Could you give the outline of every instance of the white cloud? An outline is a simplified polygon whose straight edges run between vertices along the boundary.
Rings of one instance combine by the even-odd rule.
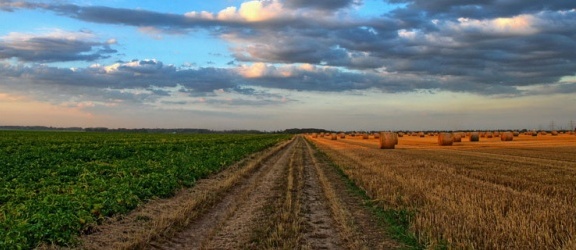
[[[280,17],[287,11],[284,9],[282,4],[278,1],[267,2],[259,1],[251,1],[242,4],[238,12],[239,15],[245,20],[249,22],[253,22],[262,21],[273,19]]]
[[[205,11],[196,12],[198,11],[189,12],[185,14],[186,17],[194,19],[207,20],[230,21],[253,22],[257,22],[270,20],[288,16],[290,12],[288,9],[284,8],[283,4],[277,0],[272,1],[250,1],[242,3],[239,8],[233,6],[225,8],[217,13],[213,13]]]

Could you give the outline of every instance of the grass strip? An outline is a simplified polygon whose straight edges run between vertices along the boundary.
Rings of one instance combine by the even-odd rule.
[[[330,166],[335,168],[337,172],[346,184],[348,190],[353,194],[363,199],[363,206],[367,208],[373,215],[376,219],[379,225],[387,231],[391,237],[403,245],[404,249],[425,249],[425,247],[419,244],[418,240],[415,234],[410,231],[410,222],[414,217],[416,211],[412,211],[405,209],[387,209],[380,206],[369,197],[363,189],[356,185],[356,183],[344,172],[340,166],[335,163],[323,152],[314,144],[312,142],[312,145],[316,150],[317,157],[326,161]]]

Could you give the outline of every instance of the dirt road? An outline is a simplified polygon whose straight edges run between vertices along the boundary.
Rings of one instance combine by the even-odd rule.
[[[377,225],[371,214],[362,205],[362,199],[354,195],[348,190],[344,181],[335,168],[327,163],[303,137],[299,136],[289,142],[255,156],[209,179],[201,181],[193,188],[181,192],[172,199],[154,201],[124,217],[109,221],[82,239],[84,248],[93,249],[113,248],[176,249],[262,249],[272,248],[293,249],[396,249],[399,245],[387,237],[382,227]]]

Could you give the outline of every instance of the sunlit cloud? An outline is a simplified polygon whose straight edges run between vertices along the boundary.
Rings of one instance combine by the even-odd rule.
[[[465,17],[459,18],[457,23],[449,23],[447,26],[455,31],[462,32],[478,32],[487,35],[505,35],[516,36],[531,35],[536,33],[539,31],[535,26],[536,19],[534,16],[525,14],[509,18],[498,18],[483,20],[464,18]]]

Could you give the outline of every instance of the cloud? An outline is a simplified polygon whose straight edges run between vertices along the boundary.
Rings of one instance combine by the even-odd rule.
[[[296,9],[303,8],[311,8],[324,10],[328,10],[332,11],[348,7],[352,5],[358,5],[361,3],[356,0],[329,0],[319,1],[297,0],[285,0],[285,4],[287,7]]]
[[[4,37],[0,37],[0,59],[6,59],[15,58],[24,62],[53,62],[76,61],[94,61],[99,59],[108,58],[110,54],[118,52],[109,46],[117,42],[113,39],[105,42],[97,42],[93,41],[93,34],[85,32],[69,32],[61,30],[55,30],[48,33],[39,35],[13,32]]]
[[[39,7],[38,4],[22,1],[1,0],[0,0],[0,10],[12,12],[16,10],[16,9],[29,8],[35,8]]]
[[[14,11],[18,9],[41,9],[55,12],[60,15],[88,22],[124,25],[142,28],[146,31],[163,31],[167,33],[187,33],[199,28],[218,30],[222,28],[264,28],[282,27],[288,25],[302,26],[324,24],[330,24],[325,22],[326,17],[339,18],[332,12],[308,10],[304,11],[288,8],[281,0],[272,0],[262,1],[255,0],[242,3],[239,7],[232,6],[215,13],[206,11],[191,11],[181,14],[164,13],[140,9],[115,8],[103,6],[83,6],[72,4],[59,4],[58,2],[38,3],[23,1],[16,2],[0,3],[0,9],[7,11]],[[292,7],[305,5],[321,7],[339,6],[343,4],[347,5],[351,3],[339,1],[324,1],[319,4],[307,4],[299,3],[291,4]]]
[[[146,88],[151,86],[168,87],[173,87],[179,84],[185,87],[200,93],[211,92],[216,89],[229,88],[236,86],[234,82],[236,74],[225,69],[209,68],[187,69],[179,69],[172,65],[166,65],[156,60],[137,60],[109,65],[94,64],[89,67],[83,68],[63,68],[44,65],[30,65],[32,66],[20,65],[0,64],[0,76],[13,79],[24,78],[42,84],[52,84],[66,86],[82,86],[87,87],[120,89],[129,88]]]
[[[456,32],[464,32],[468,33],[473,32],[477,32],[484,35],[497,36],[524,36],[536,34],[539,30],[534,26],[535,19],[533,15],[524,14],[519,16],[499,18],[479,20],[467,18],[458,18],[458,23],[453,23],[449,26]]]
[[[526,13],[537,13],[543,11],[558,11],[575,9],[576,3],[569,1],[550,1],[528,0],[487,1],[467,0],[438,0],[434,1],[422,0],[387,0],[391,3],[402,4],[406,4],[405,8],[396,13],[403,13],[399,18],[406,14],[411,15],[418,13],[423,13],[428,18],[432,18],[455,19],[461,17],[466,17],[478,19],[481,18],[487,18],[508,17],[520,15]]]
[[[277,1],[249,1],[241,4],[240,8],[230,7],[221,11],[217,15],[217,19],[225,21],[238,21],[257,22],[264,21],[277,18],[282,17],[285,13],[283,9],[283,5]]]
[[[576,4],[569,1],[462,1],[450,0],[432,1],[416,0],[412,1],[392,0],[388,2],[405,4],[396,10],[378,17],[358,17],[339,10],[361,2],[348,0],[320,1],[248,1],[237,7],[226,8],[218,12],[194,11],[179,15],[144,10],[65,4],[30,4],[4,1],[4,9],[29,8],[40,8],[83,21],[133,26],[160,39],[162,34],[189,33],[199,29],[205,29],[215,36],[229,42],[235,68],[196,68],[184,69],[152,60],[140,60],[71,71],[49,68],[44,79],[58,78],[48,74],[53,70],[76,80],[82,77],[84,84],[127,87],[146,87],[152,85],[171,87],[181,85],[203,95],[217,89],[229,89],[244,85],[293,90],[338,91],[377,89],[389,93],[436,89],[492,95],[496,94],[523,95],[522,86],[558,83],[562,77],[573,75],[576,67],[576,32],[572,26],[576,21]],[[112,52],[111,44],[100,43],[85,39],[69,40],[58,38],[65,53],[36,55],[8,44],[5,37],[0,52],[5,58],[18,56],[21,61],[50,61],[79,59],[92,60],[104,58]],[[300,65],[314,65],[314,71],[301,70]],[[35,46],[48,46],[51,41],[42,40]]]

